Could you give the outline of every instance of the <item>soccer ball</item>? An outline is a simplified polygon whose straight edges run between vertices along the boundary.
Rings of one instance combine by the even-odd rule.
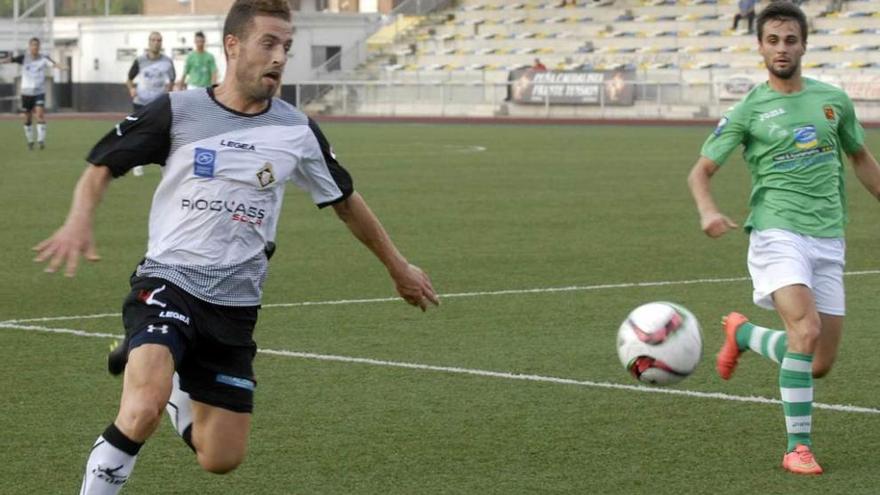
[[[702,340],[700,326],[694,315],[682,306],[668,302],[652,302],[638,307],[631,312],[621,325],[618,332],[617,345],[618,355],[623,366],[639,381],[656,385],[667,385],[680,381],[692,373],[701,359],[702,351]]]

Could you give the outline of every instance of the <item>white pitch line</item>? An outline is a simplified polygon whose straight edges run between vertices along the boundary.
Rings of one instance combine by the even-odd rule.
[[[324,361],[349,363],[466,375],[513,380],[571,385],[586,387],[683,396],[698,398],[723,400],[739,402],[778,405],[782,404],[781,400],[757,396],[740,396],[722,393],[703,392],[679,389],[672,389],[591,381],[527,374],[522,374],[456,367],[440,366],[354,357],[269,349],[257,349],[260,354]],[[103,333],[92,333],[79,330],[14,324],[2,322],[0,328],[17,329],[28,331],[45,332],[97,338],[121,338],[122,335]],[[853,413],[880,414],[880,409],[851,405],[829,404],[814,402],[813,408]]]
[[[441,294],[439,298],[462,298],[487,296],[533,294],[585,291],[625,288],[649,287],[679,285],[687,285],[707,283],[719,283],[736,282],[750,280],[746,277],[735,277],[733,278],[698,279],[689,280],[644,282],[620,283],[590,285],[523,289],[512,289]],[[400,301],[399,297],[389,297],[385,298],[357,299],[285,303],[266,304],[262,307],[288,307],[307,306],[372,303]],[[876,273],[880,274],[880,269]]]
[[[13,322],[0,322],[0,328],[13,329],[18,329],[27,331],[31,331],[49,333],[66,334],[87,337],[114,338],[121,338],[124,336],[120,334],[99,333],[87,332],[81,330],[62,328],[57,328],[18,324]]]
[[[735,277],[731,278],[698,279],[688,280],[620,283],[574,286],[524,289],[511,289],[441,294],[439,298],[462,298],[488,296],[586,291],[623,288],[668,286],[675,285],[689,285],[705,283],[721,283],[747,281],[748,277]],[[399,301],[400,297],[384,297],[382,298],[369,298],[314,301],[306,301],[287,303],[277,303],[263,304],[261,308],[282,308],[316,306],[381,303]],[[78,316],[63,316],[7,320],[0,323],[29,323],[113,317],[120,317],[121,313],[104,313]]]
[[[621,384],[606,382],[600,382],[526,374],[522,374],[456,367],[438,366],[413,363],[389,361],[372,359],[281,350],[261,349],[257,352],[267,354],[315,360],[340,362],[448,373],[515,380],[571,385],[587,387],[684,396],[708,399],[714,399],[752,403],[782,405],[781,400],[757,396],[740,396],[728,394]],[[880,409],[852,405],[830,404],[814,402],[813,408],[846,412],[870,414],[880,414]]]
[[[100,314],[80,315],[65,316],[47,317],[23,319],[8,320],[0,322],[0,324],[33,323],[39,322],[62,321],[68,320],[95,319],[113,317],[120,317],[122,313],[104,313]]]
[[[749,277],[731,277],[727,278],[714,278],[668,281],[633,282],[557,287],[522,289],[510,289],[490,291],[479,291],[441,294],[439,298],[462,298],[491,296],[590,291],[611,289],[656,287],[667,286],[726,283],[748,281]],[[384,297],[380,298],[346,299],[318,301],[306,301],[287,303],[277,303],[263,304],[262,308],[278,308],[379,303],[400,301],[400,297]],[[121,313],[103,313],[86,315],[47,317],[0,321],[0,324],[27,323],[115,317],[120,317]],[[880,274],[880,270],[863,270],[843,273],[847,276],[874,275]]]

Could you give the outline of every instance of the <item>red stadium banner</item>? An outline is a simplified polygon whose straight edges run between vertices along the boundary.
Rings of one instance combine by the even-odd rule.
[[[540,71],[529,68],[509,72],[510,90],[509,99],[515,103],[565,105],[601,105],[630,106],[634,104],[635,96],[635,71],[597,71],[593,72],[571,71]]]

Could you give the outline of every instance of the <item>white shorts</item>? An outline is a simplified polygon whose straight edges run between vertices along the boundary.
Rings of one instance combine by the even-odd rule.
[[[753,284],[753,302],[764,309],[774,309],[772,295],[776,290],[790,285],[803,284],[812,290],[818,311],[825,314],[840,316],[845,315],[845,296],[843,280],[843,274],[845,262],[845,242],[843,238],[821,238],[808,236],[781,229],[769,229],[761,231],[753,230],[750,235],[748,258],[748,266]]]

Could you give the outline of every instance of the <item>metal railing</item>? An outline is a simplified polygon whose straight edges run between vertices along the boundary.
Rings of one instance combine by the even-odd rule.
[[[368,55],[367,40],[374,34],[384,27],[393,25],[395,30],[392,43],[397,42],[403,33],[398,31],[398,18],[403,15],[414,16],[423,16],[437,10],[453,6],[455,0],[405,0],[392,10],[389,14],[379,17],[375,23],[367,29],[365,36],[360,40],[347,47],[312,70],[312,79],[322,79],[326,77],[339,79],[342,72],[348,71],[347,67],[353,67],[366,62]]]
[[[537,101],[525,103],[515,101],[512,94],[512,82],[500,83],[439,81],[433,82],[361,81],[310,81],[298,83],[296,97],[305,111],[320,114],[364,116],[396,116],[497,117],[501,116],[550,118],[667,119],[715,119],[744,95],[730,93],[722,82],[689,83],[650,81],[631,81],[633,88],[631,104],[616,104],[609,98],[604,84],[596,85],[595,100],[588,103],[555,103],[548,93]],[[856,101],[856,108],[861,120],[880,121],[880,98],[872,101]],[[306,102],[299,97],[313,90],[314,86],[323,88],[323,97],[317,101]],[[547,82],[544,86],[556,86]]]
[[[455,3],[454,0],[406,0],[392,10],[391,15],[426,15],[440,9],[452,7]]]

